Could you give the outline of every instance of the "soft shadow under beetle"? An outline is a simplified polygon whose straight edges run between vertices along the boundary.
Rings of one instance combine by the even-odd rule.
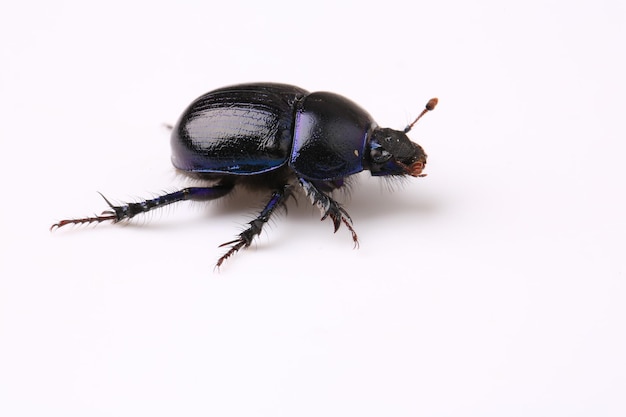
[[[436,107],[437,99],[431,99],[418,117],[402,131],[379,127],[365,110],[346,98],[330,92],[309,92],[295,86],[271,83],[254,83],[237,85],[214,90],[196,99],[184,112],[173,129],[171,137],[172,162],[176,169],[189,176],[207,181],[207,187],[190,187],[141,202],[115,206],[105,199],[110,208],[99,216],[58,221],[51,229],[67,225],[111,221],[115,223],[163,206],[183,200],[204,201],[217,199],[226,195],[237,186],[268,189],[273,193],[263,210],[237,238],[222,245],[231,247],[217,261],[217,267],[241,248],[248,247],[277,208],[282,207],[298,185],[322,212],[322,221],[330,216],[336,232],[342,223],[350,230],[355,246],[358,242],[349,214],[327,193],[344,186],[345,178],[367,169],[375,176],[423,176],[427,156],[420,146],[410,141],[406,135],[421,116]]]

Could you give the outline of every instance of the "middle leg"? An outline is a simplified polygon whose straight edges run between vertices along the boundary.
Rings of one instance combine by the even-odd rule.
[[[277,208],[284,206],[285,202],[292,194],[293,185],[284,185],[282,189],[279,189],[273,192],[269,201],[259,215],[249,223],[249,227],[241,233],[233,240],[220,245],[220,247],[230,246],[229,250],[217,260],[216,267],[219,268],[224,261],[242,248],[247,248],[252,242],[255,237],[260,234],[264,225],[270,218]]]

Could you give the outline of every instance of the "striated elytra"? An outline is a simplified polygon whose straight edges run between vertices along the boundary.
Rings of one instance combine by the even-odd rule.
[[[418,144],[411,142],[406,135],[421,116],[436,106],[438,99],[431,99],[418,117],[402,131],[379,127],[367,112],[349,99],[331,92],[309,92],[296,86],[274,83],[255,83],[230,86],[211,91],[194,100],[183,113],[172,130],[171,140],[173,165],[179,172],[208,182],[205,187],[190,187],[140,202],[114,205],[104,198],[110,208],[98,216],[58,221],[51,229],[67,225],[111,221],[115,223],[172,203],[185,200],[206,201],[222,197],[238,186],[269,190],[271,195],[263,210],[236,239],[222,244],[230,248],[217,261],[217,267],[241,248],[248,247],[274,212],[285,204],[298,186],[322,212],[322,221],[330,216],[336,232],[342,223],[350,230],[355,246],[358,242],[349,214],[328,193],[343,186],[349,176],[367,169],[374,176],[421,176],[426,163],[426,154]]]

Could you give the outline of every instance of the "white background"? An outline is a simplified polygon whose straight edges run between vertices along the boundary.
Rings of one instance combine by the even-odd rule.
[[[625,66],[626,13],[623,1],[334,2],[105,2],[99,7],[83,2],[14,2],[0,11],[1,222],[0,281],[0,416],[621,416],[626,414],[626,331]],[[439,96],[441,105],[409,134],[429,153],[428,177],[391,184],[363,173],[349,198],[338,196],[351,215],[362,246],[355,251],[345,227],[335,234],[305,199],[270,224],[255,244],[214,272],[213,265],[224,250],[217,245],[232,239],[263,205],[265,197],[240,194],[223,202],[203,205],[183,203],[123,226],[76,227],[50,233],[47,228],[59,219],[100,213],[105,207],[96,190],[116,201],[132,201],[185,185],[169,165],[169,135],[161,123],[173,123],[192,99],[214,88],[247,81],[276,81],[343,94],[365,107],[381,125],[402,129],[422,108],[428,97]]]

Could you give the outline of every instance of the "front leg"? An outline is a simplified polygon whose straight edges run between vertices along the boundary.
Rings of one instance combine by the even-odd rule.
[[[300,177],[299,181],[306,194],[310,199],[312,203],[318,207],[322,213],[322,221],[329,217],[333,220],[334,232],[337,232],[342,222],[344,223],[351,233],[355,247],[358,247],[358,238],[356,233],[352,226],[352,220],[346,210],[336,201],[321,191],[311,182]]]

